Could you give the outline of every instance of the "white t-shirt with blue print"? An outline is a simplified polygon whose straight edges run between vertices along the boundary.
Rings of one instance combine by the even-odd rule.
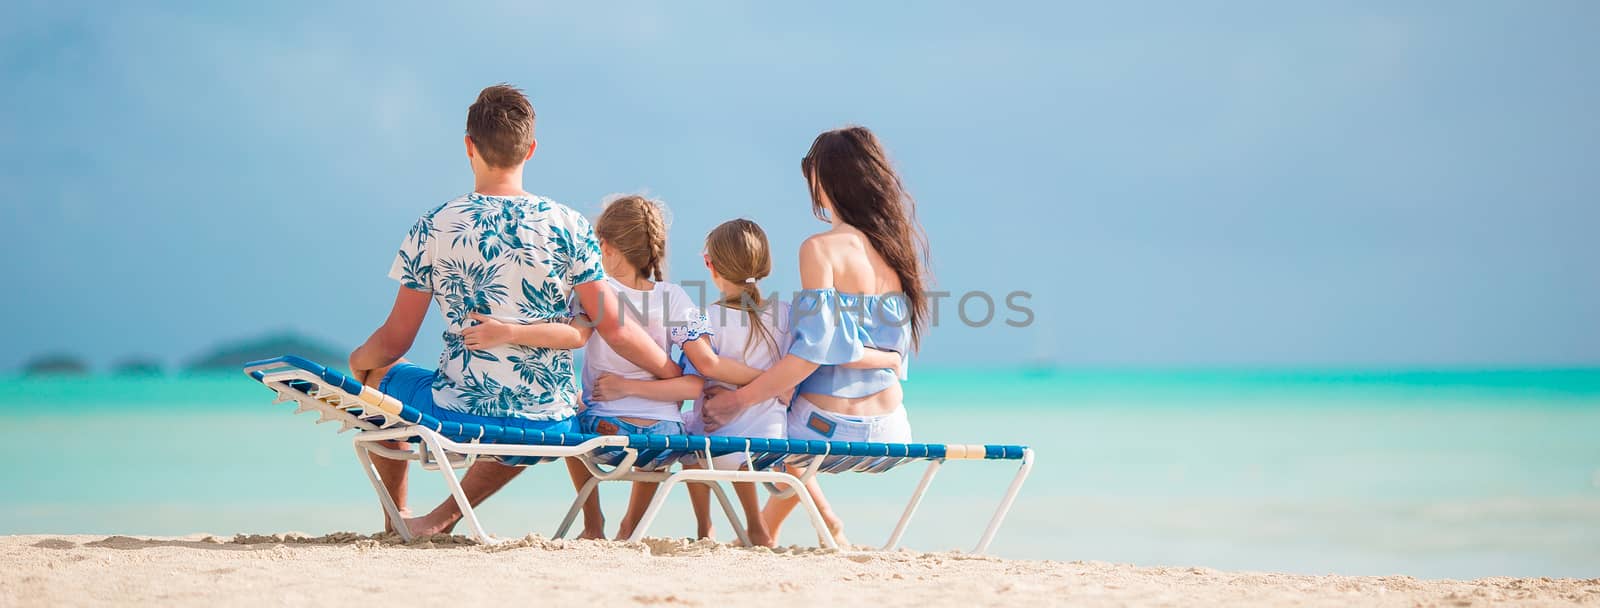
[[[564,419],[577,413],[578,393],[571,350],[509,345],[476,351],[465,349],[460,331],[474,323],[468,313],[477,312],[508,323],[567,322],[572,316],[570,305],[575,286],[605,278],[598,245],[588,220],[570,208],[537,196],[505,197],[472,193],[448,202],[422,216],[407,235],[388,275],[407,288],[431,293],[446,321],[444,344],[433,386],[437,406],[474,415],[542,420]]]

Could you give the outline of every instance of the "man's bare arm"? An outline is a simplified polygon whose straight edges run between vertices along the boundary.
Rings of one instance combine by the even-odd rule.
[[[431,304],[431,293],[401,287],[386,321],[359,347],[350,356],[349,364],[357,382],[366,382],[366,376],[373,370],[385,367],[399,360],[411,347]]]
[[[603,281],[592,281],[579,285],[575,288],[584,312],[596,324],[594,328],[614,351],[630,362],[660,378],[672,378],[682,375],[682,370],[644,331],[639,323],[624,318],[618,297],[612,288]]]

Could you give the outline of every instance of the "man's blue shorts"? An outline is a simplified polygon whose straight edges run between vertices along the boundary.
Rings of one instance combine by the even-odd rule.
[[[532,420],[514,417],[492,417],[464,413],[437,406],[432,388],[436,372],[410,363],[401,363],[393,367],[380,381],[379,390],[424,413],[441,421],[493,425],[510,428],[560,433],[580,433],[576,416],[558,420]],[[501,462],[510,465],[520,465],[533,464],[541,459],[536,457],[505,456],[496,458]]]

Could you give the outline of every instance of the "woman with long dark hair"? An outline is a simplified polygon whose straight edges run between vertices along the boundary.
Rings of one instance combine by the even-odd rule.
[[[874,134],[861,126],[826,131],[817,137],[801,165],[811,196],[813,214],[832,227],[805,240],[799,251],[802,291],[792,311],[792,341],[786,357],[746,386],[714,395],[702,408],[709,429],[733,419],[749,406],[798,389],[790,408],[788,430],[791,439],[880,442],[910,442],[910,427],[902,402],[901,382],[905,370],[904,357],[915,349],[927,327],[926,264],[928,253],[926,238],[916,219],[915,206]],[[797,497],[770,499],[762,514],[774,540],[782,522],[798,503]],[[846,545],[841,524],[814,481],[806,485],[837,543]]]

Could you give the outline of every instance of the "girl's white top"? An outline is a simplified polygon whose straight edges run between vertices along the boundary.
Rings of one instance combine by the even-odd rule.
[[[704,314],[682,327],[673,328],[671,334],[674,343],[681,345],[690,340],[705,339],[718,356],[740,362],[757,370],[768,370],[787,353],[790,341],[790,306],[778,300],[761,312],[761,322],[773,342],[766,342],[754,332],[747,312],[717,303],[709,305]],[[768,438],[785,438],[787,408],[775,398],[754,405],[744,411],[739,417],[715,431],[711,435]],[[700,416],[701,400],[697,398],[691,411],[684,416],[689,434],[704,434],[704,427]],[[685,355],[685,373],[700,373],[688,364]],[[731,386],[708,378],[708,383],[735,388]]]
[[[655,380],[654,376],[625,359],[610,347],[596,331],[586,343],[582,371],[583,390],[582,397],[587,407],[586,414],[614,417],[629,417],[656,420],[681,420],[681,402],[665,402],[636,397],[599,402],[592,400],[592,388],[600,375],[610,374],[636,380]],[[624,301],[621,307],[628,323],[639,323],[657,345],[670,354],[669,328],[674,325],[681,325],[700,316],[695,303],[679,285],[667,282],[656,282],[650,291],[642,291],[629,288],[607,276],[608,281]]]

